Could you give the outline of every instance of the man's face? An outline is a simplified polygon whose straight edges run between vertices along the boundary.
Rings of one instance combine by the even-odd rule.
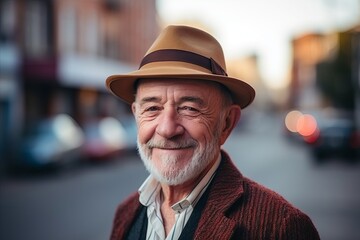
[[[221,92],[215,84],[210,84],[203,81],[179,80],[172,79],[160,80],[153,80],[142,80],[138,86],[136,100],[132,107],[134,112],[138,127],[138,146],[141,157],[150,173],[161,182],[170,185],[178,185],[194,179],[203,172],[205,168],[217,158],[220,151],[220,146],[224,141],[221,135],[222,123],[224,118],[221,110],[222,106]]]

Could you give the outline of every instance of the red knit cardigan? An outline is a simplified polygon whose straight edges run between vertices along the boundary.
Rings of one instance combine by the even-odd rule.
[[[313,240],[320,239],[317,231],[309,217],[297,209],[276,193],[242,176],[226,153],[222,151],[222,160],[212,183],[209,187],[209,196],[193,238],[207,240],[211,239],[222,240],[230,239],[267,240],[296,240],[300,239],[307,240]],[[118,207],[113,224],[111,236],[110,240],[117,240],[124,239],[130,227],[140,208],[139,197],[138,193],[134,193]]]

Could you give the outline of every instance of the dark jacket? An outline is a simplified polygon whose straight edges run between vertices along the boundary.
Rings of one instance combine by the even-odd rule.
[[[320,239],[318,233],[309,217],[297,209],[276,193],[242,176],[229,157],[226,153],[222,152],[222,161],[212,182],[208,189],[208,199],[204,208],[194,235],[194,239],[215,239],[224,240],[229,239],[268,240],[295,240],[299,239],[310,240]],[[139,197],[138,193],[135,193],[118,207],[115,217],[111,236],[111,240],[116,240],[123,239],[130,227],[140,208]]]

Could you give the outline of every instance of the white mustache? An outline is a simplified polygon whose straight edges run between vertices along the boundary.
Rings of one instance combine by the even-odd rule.
[[[196,141],[195,140],[190,138],[191,139],[182,139],[178,141],[170,140],[158,140],[150,139],[146,144],[149,149],[156,148],[157,148],[178,149],[196,147],[198,145]]]

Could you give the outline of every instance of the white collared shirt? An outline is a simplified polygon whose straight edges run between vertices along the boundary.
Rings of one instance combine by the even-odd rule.
[[[180,237],[181,233],[190,217],[196,204],[207,188],[213,178],[221,160],[221,155],[219,157],[211,168],[196,186],[189,195],[182,200],[174,204],[172,208],[175,213],[175,223],[167,237],[165,239],[165,233],[163,221],[160,209],[161,203],[161,196],[160,198],[161,187],[160,183],[151,176],[151,175],[147,178],[139,189],[139,193],[140,195],[139,200],[141,204],[147,207],[147,214],[148,220],[147,235],[146,239],[157,240],[175,240]]]

